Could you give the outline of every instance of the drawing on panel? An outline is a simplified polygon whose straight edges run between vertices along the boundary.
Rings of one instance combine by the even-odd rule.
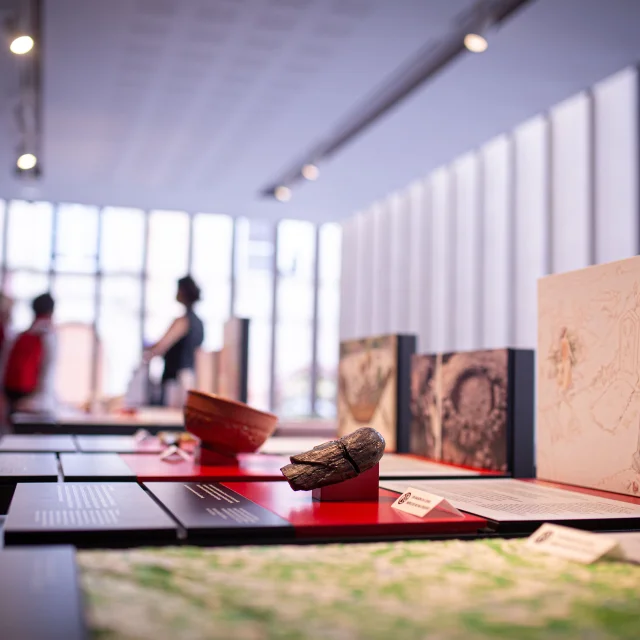
[[[413,355],[411,365],[411,415],[410,438],[410,451],[415,454],[422,455],[438,461],[441,457],[441,436],[437,374],[438,370],[438,361],[442,356],[430,355]]]
[[[380,337],[342,342],[340,346],[338,404],[338,435],[342,436],[366,425],[374,428],[382,434],[387,444],[387,451],[396,450],[396,424],[397,336],[384,336]]]
[[[442,356],[442,362],[440,375],[441,399],[442,458],[444,462],[498,471],[507,472],[508,440],[507,432],[508,414],[508,350],[503,349],[471,352],[460,352]]]
[[[635,258],[547,278],[539,282],[539,352],[549,354],[547,361],[539,360],[538,383],[538,431],[537,442],[538,476],[542,478],[640,496],[640,258]]]

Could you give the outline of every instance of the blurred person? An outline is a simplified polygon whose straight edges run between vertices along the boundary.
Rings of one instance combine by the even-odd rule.
[[[35,318],[30,328],[18,336],[8,350],[3,374],[4,392],[9,404],[9,413],[22,412],[54,414],[56,409],[55,384],[55,372],[57,341],[53,324],[53,317],[55,302],[50,294],[46,293],[34,299],[32,305]]]
[[[176,300],[185,307],[185,314],[174,321],[160,340],[145,351],[145,362],[156,356],[162,356],[164,360],[164,371],[162,376],[163,398],[163,404],[172,407],[178,407],[183,406],[187,390],[195,386],[195,354],[197,349],[203,343],[204,335],[204,328],[203,323],[193,310],[194,305],[200,300],[200,289],[190,275],[179,279]]]

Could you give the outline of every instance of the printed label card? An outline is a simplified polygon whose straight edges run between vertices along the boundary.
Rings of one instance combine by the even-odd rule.
[[[610,559],[622,559],[619,543],[616,538],[605,535],[584,531],[553,524],[545,523],[530,536],[527,540],[526,546],[530,549],[584,564],[591,564],[606,557]]]
[[[436,509],[443,511],[450,515],[460,517],[465,517],[462,513],[442,497],[410,486],[393,504],[392,508],[420,517],[424,517]]]

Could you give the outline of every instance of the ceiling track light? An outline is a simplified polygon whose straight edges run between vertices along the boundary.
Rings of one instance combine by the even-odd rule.
[[[19,137],[19,142],[16,151],[14,169],[16,176],[29,181],[41,177],[42,123],[42,75],[41,54],[42,10],[43,0],[22,0],[17,6],[15,11],[5,23],[6,44],[11,52],[22,60],[15,63],[19,76],[19,88],[15,103],[15,124]]]
[[[35,154],[31,153],[23,153],[17,158],[16,164],[19,170],[24,171],[28,171],[35,168],[37,164],[37,158]]]
[[[463,40],[464,45],[467,50],[473,53],[482,53],[486,51],[488,47],[487,35],[494,25],[496,21],[493,13],[493,9],[491,3],[486,3],[478,6],[476,15],[471,17],[469,26]]]
[[[301,174],[306,180],[311,181],[315,181],[319,176],[319,169],[315,164],[309,163],[303,166],[301,170]]]
[[[10,51],[16,55],[24,55],[30,52],[33,48],[35,43],[32,37],[28,35],[18,35],[13,38],[9,46]]]
[[[274,189],[274,193],[273,194],[276,199],[280,202],[288,202],[292,196],[292,192],[290,188],[284,185],[280,185]]]
[[[437,41],[429,40],[414,57],[408,60],[380,84],[370,96],[353,110],[335,130],[328,132],[316,147],[308,150],[302,157],[305,161],[296,163],[270,184],[261,189],[260,196],[274,198],[279,185],[293,185],[305,179],[303,169],[311,158],[316,162],[322,162],[335,154],[416,90],[423,85],[459,55],[466,51],[465,36],[472,34],[483,38],[487,48],[486,31],[502,24],[532,0],[480,0],[457,16],[453,27]],[[475,39],[476,47],[482,48],[482,43]]]
[[[482,53],[487,50],[488,46],[488,42],[486,38],[480,33],[471,32],[466,34],[464,38],[464,44],[467,50],[473,53]]]

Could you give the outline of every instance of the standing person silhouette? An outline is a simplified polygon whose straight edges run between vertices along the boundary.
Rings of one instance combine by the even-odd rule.
[[[32,305],[34,320],[30,328],[18,336],[9,349],[3,373],[5,395],[9,401],[11,413],[18,411],[33,413],[54,414],[57,407],[55,388],[55,374],[57,342],[53,320],[55,303],[50,294],[46,293],[34,298]]]
[[[172,407],[181,407],[184,403],[187,391],[195,385],[195,351],[203,343],[204,335],[204,325],[193,309],[194,305],[200,300],[200,289],[190,275],[179,279],[176,300],[185,307],[185,315],[175,319],[161,339],[145,351],[145,358],[147,362],[155,356],[163,356],[165,365],[162,378],[163,396],[163,404]]]

